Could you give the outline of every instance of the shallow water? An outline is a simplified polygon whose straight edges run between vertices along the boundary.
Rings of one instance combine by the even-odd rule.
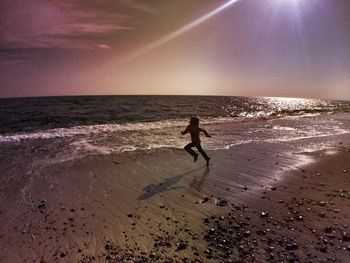
[[[189,116],[196,115],[200,117],[202,126],[214,136],[209,140],[203,137],[203,144],[206,150],[228,149],[239,145],[257,143],[263,141],[278,142],[317,137],[324,137],[349,133],[349,126],[341,120],[332,118],[333,113],[349,114],[350,103],[303,99],[273,98],[222,97],[172,96],[96,96],[94,97],[61,97],[12,99],[0,100],[0,156],[3,160],[0,168],[3,172],[11,164],[16,166],[21,159],[21,164],[28,171],[35,167],[82,158],[88,155],[107,154],[168,147],[181,148],[190,141],[188,136],[181,136],[180,132],[188,124]]]

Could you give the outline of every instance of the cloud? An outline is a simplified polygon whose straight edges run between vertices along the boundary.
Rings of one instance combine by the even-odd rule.
[[[122,0],[122,3],[126,6],[132,9],[134,9],[142,12],[154,14],[158,14],[154,9],[150,8],[150,7],[143,4],[139,3],[139,1],[135,0]]]
[[[133,29],[133,18],[140,13],[151,14],[157,13],[153,9],[143,4],[139,1],[111,0],[54,0],[50,1],[40,0],[4,0],[2,3],[0,30],[1,30],[0,43],[0,48],[69,48],[88,49],[97,47],[101,41],[105,42],[105,38],[109,40],[121,32]]]
[[[111,47],[107,45],[103,44],[99,44],[98,47],[102,49],[111,49]]]

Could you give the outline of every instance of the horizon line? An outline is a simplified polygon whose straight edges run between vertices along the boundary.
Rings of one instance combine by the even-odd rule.
[[[106,97],[111,96],[109,97],[118,96],[160,96],[158,97],[165,96],[174,96],[203,97],[236,97],[259,98],[281,98],[298,99],[321,100],[342,101],[346,102],[350,102],[350,99],[327,98],[301,97],[278,96],[270,96],[268,95],[264,96],[242,95],[224,95],[216,94],[218,95],[208,94],[204,94],[200,95],[196,94],[90,94],[74,95],[70,95],[66,94],[68,95],[42,95],[24,96],[4,97],[0,97],[0,100],[7,99],[14,99],[37,98],[44,98],[67,97]]]

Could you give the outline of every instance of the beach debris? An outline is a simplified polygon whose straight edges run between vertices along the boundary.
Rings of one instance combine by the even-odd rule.
[[[331,233],[333,231],[333,227],[331,226],[327,226],[324,230],[324,232],[329,233]]]
[[[260,213],[260,217],[263,218],[265,218],[269,216],[269,213],[267,211],[263,211]]]
[[[106,255],[105,254],[105,259],[107,260],[111,260],[115,259],[115,258],[118,254],[116,245],[111,241],[107,240],[104,247]]]
[[[176,250],[178,251],[186,249],[188,246],[188,242],[185,240],[181,240],[178,244],[177,242],[177,246]]]
[[[327,253],[328,249],[328,247],[324,244],[320,246],[319,250],[323,253]]]
[[[220,200],[216,202],[216,205],[222,207],[228,206],[228,202],[225,200]]]
[[[304,219],[302,215],[298,215],[297,217],[297,221],[303,221]]]
[[[317,204],[322,207],[325,207],[327,204],[327,202],[325,201],[319,201]]]
[[[209,201],[209,198],[207,197],[203,197],[205,198],[201,199],[200,203],[201,201],[201,203],[205,203]]]
[[[287,250],[294,250],[298,249],[298,246],[296,242],[290,242],[292,243],[287,243],[285,247]]]
[[[36,207],[39,211],[41,213],[45,213],[47,206],[46,207],[47,201],[46,199],[43,200],[39,201],[37,205],[36,206]]]
[[[216,232],[215,229],[216,228],[211,228],[209,231],[210,234],[212,234]]]
[[[161,247],[165,247],[169,248],[172,247],[171,240],[172,238],[169,236],[164,236],[160,235],[156,237],[154,241],[154,247],[157,248]]]
[[[319,213],[319,217],[324,218],[326,217],[326,213],[322,211]]]
[[[346,242],[349,242],[350,240],[350,234],[348,232],[344,231],[342,233],[342,240]]]
[[[250,236],[250,232],[251,231],[247,230],[243,232],[244,237],[249,237]]]

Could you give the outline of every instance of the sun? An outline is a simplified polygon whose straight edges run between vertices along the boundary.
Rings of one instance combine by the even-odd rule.
[[[299,4],[305,0],[275,0],[276,2],[281,3],[298,4]]]

